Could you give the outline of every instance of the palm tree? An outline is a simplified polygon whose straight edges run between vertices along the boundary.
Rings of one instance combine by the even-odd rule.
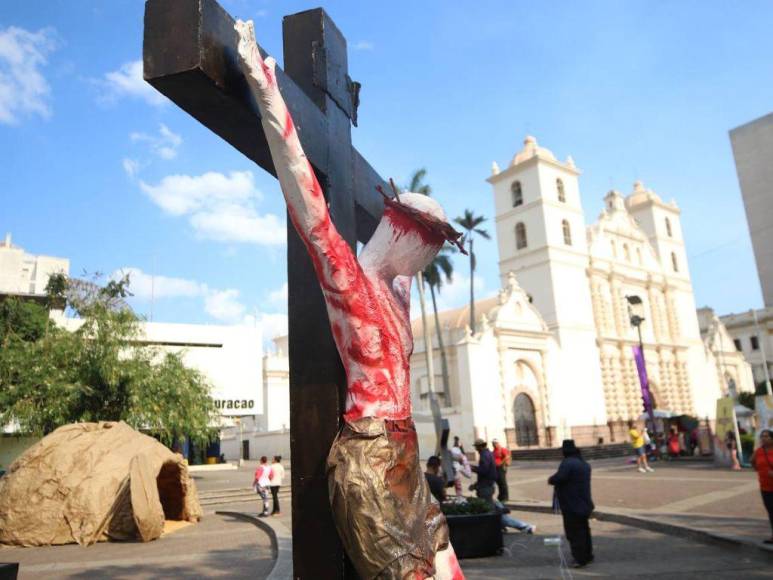
[[[425,356],[428,378],[428,387],[431,407],[434,415],[439,418],[439,409],[435,400],[434,381],[433,349],[426,314],[426,303],[424,293],[424,285],[423,274],[420,270],[416,275],[422,321]],[[412,176],[409,185],[403,190],[405,191],[430,195],[431,191],[431,186],[423,182],[427,172],[424,167],[415,171]]]
[[[472,332],[475,333],[474,296],[474,273],[476,265],[475,255],[473,251],[473,242],[474,234],[478,234],[485,239],[491,239],[487,231],[478,227],[488,219],[483,216],[475,216],[472,210],[465,209],[464,215],[455,219],[455,222],[467,231],[467,237],[469,246],[470,268],[470,327]]]
[[[431,186],[422,182],[426,176],[427,172],[426,168],[422,168],[415,171],[408,186],[404,191],[423,194],[428,196],[431,195]]]
[[[451,406],[448,366],[447,359],[442,336],[436,300],[436,290],[438,293],[444,282],[451,282],[453,271],[453,266],[449,256],[455,251],[454,248],[448,246],[443,248],[423,272],[424,281],[426,282],[430,289],[434,314],[436,332],[441,358],[441,365],[444,393],[444,401],[446,406]]]

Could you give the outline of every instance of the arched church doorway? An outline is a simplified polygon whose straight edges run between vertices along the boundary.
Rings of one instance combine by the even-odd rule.
[[[516,438],[516,442],[519,447],[535,446],[539,444],[535,411],[534,405],[530,397],[524,393],[516,395],[514,403],[514,415]]]

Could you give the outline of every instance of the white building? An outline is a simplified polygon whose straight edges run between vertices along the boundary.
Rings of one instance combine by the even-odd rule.
[[[0,292],[5,294],[43,296],[50,276],[57,273],[67,274],[69,270],[69,260],[65,258],[28,254],[21,248],[12,244],[10,232],[0,244]]]
[[[768,381],[773,374],[773,306],[761,309],[735,314],[721,315],[721,320],[734,341],[735,347],[751,365],[755,384],[759,385]]]
[[[260,328],[249,326],[200,325],[151,322],[140,322],[140,340],[141,345],[159,349],[159,353],[167,352],[180,354],[185,365],[201,372],[212,385],[211,397],[223,418],[262,415],[264,406],[262,391],[263,372],[262,365],[262,334]],[[83,324],[81,319],[64,317],[60,314],[51,317],[58,325],[70,331],[75,331]]]
[[[730,131],[730,138],[752,243],[765,306],[773,308],[773,194],[770,187],[773,182],[773,112]]]

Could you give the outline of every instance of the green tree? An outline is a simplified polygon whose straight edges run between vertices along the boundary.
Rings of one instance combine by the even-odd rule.
[[[455,222],[467,231],[467,237],[469,249],[470,271],[470,327],[472,332],[475,333],[474,294],[474,273],[476,266],[476,258],[473,249],[474,233],[485,239],[491,239],[487,231],[478,227],[488,219],[483,216],[476,216],[472,210],[466,209],[464,215],[456,218]]]
[[[454,252],[453,248],[447,246],[442,249],[424,271],[423,276],[424,280],[430,289],[431,296],[434,315],[435,326],[441,358],[441,369],[443,381],[445,406],[451,406],[450,391],[450,385],[447,358],[441,330],[436,299],[436,294],[440,292],[444,282],[450,282],[453,274],[453,265],[450,259],[450,255]]]
[[[184,366],[180,353],[165,354],[141,343],[139,319],[121,300],[129,294],[127,277],[100,287],[92,285],[88,291],[68,293],[71,308],[82,320],[82,325],[73,333],[54,326],[41,332],[40,311],[47,320],[46,308],[28,303],[23,309],[16,308],[3,318],[5,303],[0,306],[0,323],[4,324],[3,347],[0,351],[0,424],[17,423],[21,431],[43,436],[63,424],[82,421],[124,421],[136,428],[155,433],[169,446],[185,435],[200,443],[208,442],[215,434],[210,427],[217,418],[214,403],[209,395],[210,386],[200,373]]]

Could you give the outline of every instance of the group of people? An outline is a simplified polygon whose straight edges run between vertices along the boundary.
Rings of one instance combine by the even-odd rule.
[[[562,513],[565,534],[570,546],[576,569],[586,566],[594,559],[589,519],[594,507],[591,495],[591,469],[572,439],[563,441],[562,448],[563,459],[556,473],[548,479],[548,484],[554,487],[554,509]],[[482,439],[475,440],[474,446],[478,454],[478,465],[470,465],[457,436],[451,451],[454,468],[453,481],[457,501],[463,500],[461,478],[470,477],[473,472],[477,474],[477,481],[469,487],[480,498],[491,504],[493,511],[500,514],[503,531],[512,528],[532,535],[536,530],[536,526],[516,519],[510,515],[510,510],[502,503],[509,500],[506,475],[511,459],[510,451],[496,440],[492,441],[493,450],[489,449],[486,441]],[[426,479],[433,496],[441,503],[448,500],[446,489],[446,480],[441,474],[441,459],[433,455],[427,462]],[[493,498],[498,487],[497,499]]]
[[[270,515],[281,515],[279,499],[279,490],[282,485],[284,476],[284,468],[281,462],[283,458],[279,455],[273,456],[273,463],[269,464],[267,456],[262,456],[254,474],[253,487],[262,500],[263,509],[258,517],[267,517]],[[269,514],[269,491],[272,497],[273,505],[272,511]]]

